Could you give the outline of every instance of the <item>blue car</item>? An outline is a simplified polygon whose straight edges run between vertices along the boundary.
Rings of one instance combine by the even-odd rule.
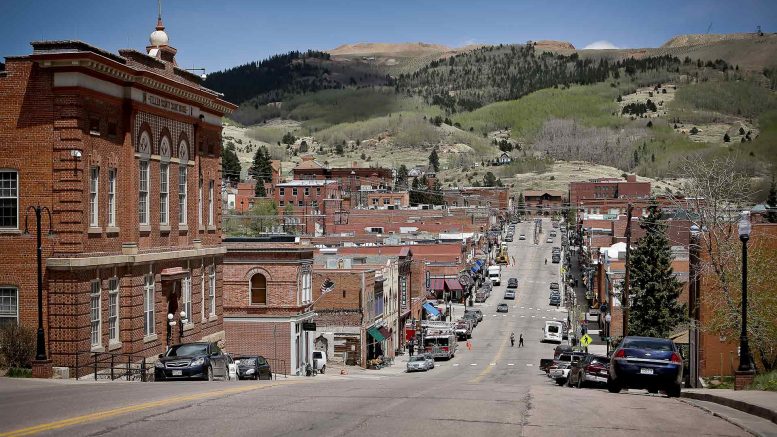
[[[648,337],[626,336],[611,355],[607,385],[608,391],[612,393],[619,393],[623,388],[646,389],[652,394],[662,390],[670,397],[679,397],[681,392],[681,384],[683,376],[683,360],[675,344],[668,339]]]

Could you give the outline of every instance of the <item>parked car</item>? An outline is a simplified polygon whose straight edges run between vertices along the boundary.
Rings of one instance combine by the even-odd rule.
[[[476,315],[478,319],[478,323],[479,322],[483,320],[483,314],[481,310],[477,308],[468,308],[465,310],[465,314],[470,313],[472,313]]]
[[[239,356],[235,358],[238,369],[238,379],[251,379],[255,380],[260,379],[272,380],[272,375],[271,366],[264,357],[256,355],[252,356]]]
[[[478,316],[476,313],[468,313],[464,312],[466,313],[462,316],[463,319],[470,320],[472,321],[473,327],[477,327],[478,323],[479,323]]]
[[[559,345],[554,348],[554,360],[557,359],[560,354],[565,352],[569,353],[573,352],[573,350],[572,346],[559,344]]]
[[[213,380],[216,376],[227,380],[228,376],[227,361],[225,355],[215,343],[205,342],[196,342],[179,344],[169,347],[165,353],[159,355],[159,359],[155,365],[155,381],[191,379]]]
[[[554,241],[552,237],[548,237],[546,240],[546,243],[553,243]]]
[[[551,282],[550,285],[550,289],[553,290],[559,290],[559,283],[557,282]]]
[[[230,354],[225,354],[228,370],[227,375],[228,373],[228,380],[236,380],[238,379],[237,372],[237,365],[233,359]]]
[[[561,386],[565,384],[571,369],[571,362],[563,362],[551,366],[549,370],[549,377],[555,380],[557,384]]]
[[[502,303],[497,306],[497,311],[498,313],[501,312],[507,313],[509,310],[508,305],[503,303]]]
[[[609,362],[609,370],[607,384],[608,392],[617,393],[623,388],[647,389],[650,393],[656,393],[660,390],[664,390],[669,397],[679,397],[681,393],[681,384],[683,376],[683,360],[676,345],[668,339],[649,337],[626,336],[616,348]]]
[[[505,240],[503,241],[509,242],[513,242],[513,236],[509,234],[505,237]]]
[[[318,350],[314,350],[312,354],[312,360],[315,365],[318,372],[324,374],[326,370],[327,359],[326,352]]]
[[[561,302],[561,298],[560,295],[551,295],[549,299],[549,305],[554,306],[560,307]]]
[[[459,320],[454,328],[454,331],[456,335],[458,340],[465,340],[472,337],[472,329],[473,325],[471,321],[466,319]]]
[[[429,364],[427,360],[424,355],[417,355],[410,358],[407,364],[407,372],[422,371],[426,371],[430,369]]]
[[[609,360],[606,356],[589,354],[582,360],[573,364],[568,376],[567,385],[581,388],[589,384],[606,384],[607,380]]]
[[[426,353],[422,355],[424,356],[424,357],[427,361],[429,368],[430,369],[434,369],[435,365],[435,363],[434,356],[430,353]]]
[[[519,236],[519,240],[526,240],[526,238],[524,234],[520,234]]]

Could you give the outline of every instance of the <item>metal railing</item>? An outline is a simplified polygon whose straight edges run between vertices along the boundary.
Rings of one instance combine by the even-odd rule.
[[[131,354],[104,352],[95,352],[89,351],[76,353],[74,371],[76,379],[87,377],[92,378],[95,380],[102,379],[117,380],[138,381],[145,382],[153,380],[153,364],[147,362],[146,357]]]
[[[265,358],[268,363],[270,363],[272,375],[275,380],[277,380],[278,374],[283,375],[284,378],[288,378],[288,373],[285,360],[272,358]]]

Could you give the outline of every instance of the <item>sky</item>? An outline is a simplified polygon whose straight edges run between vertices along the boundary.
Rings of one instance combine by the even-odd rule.
[[[529,40],[553,39],[571,42],[575,47],[620,48],[658,47],[674,35],[693,33],[713,33],[753,32],[758,24],[766,32],[777,32],[777,0],[640,0],[551,0],[539,1],[517,0],[385,0],[381,1],[309,0],[162,0],[162,16],[172,46],[178,49],[177,62],[184,68],[197,67],[212,72],[293,50],[327,50],[343,44],[361,42],[425,42],[457,47],[469,44],[523,43]],[[24,55],[31,52],[30,41],[45,39],[77,39],[113,52],[121,48],[144,50],[156,23],[157,0],[0,0],[0,56]]]

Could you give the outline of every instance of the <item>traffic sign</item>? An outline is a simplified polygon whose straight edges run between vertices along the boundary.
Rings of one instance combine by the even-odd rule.
[[[580,340],[580,344],[585,347],[589,346],[592,342],[592,338],[587,334],[586,334],[582,336]]]

